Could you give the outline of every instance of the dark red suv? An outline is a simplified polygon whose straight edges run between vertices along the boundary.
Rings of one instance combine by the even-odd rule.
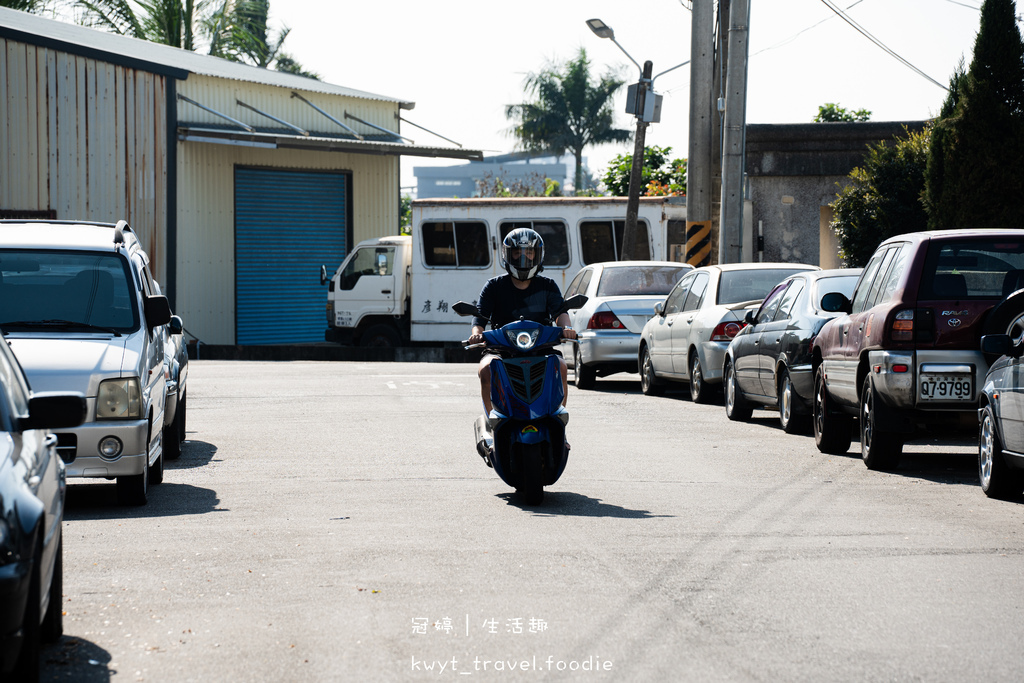
[[[838,293],[823,297],[822,309],[845,313],[824,325],[811,348],[814,369],[813,426],[817,447],[825,453],[845,453],[850,446],[853,417],[859,420],[862,458],[870,469],[892,469],[898,465],[904,441],[929,424],[977,428],[977,397],[990,362],[994,360],[980,352],[981,335],[1003,331],[1019,311],[1024,289],[1024,230],[977,229],[912,233],[889,238],[880,245],[864,269],[851,300]]]

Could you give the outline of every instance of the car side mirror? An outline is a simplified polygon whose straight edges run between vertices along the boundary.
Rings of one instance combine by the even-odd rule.
[[[565,300],[554,317],[556,317],[569,310],[578,309],[584,306],[588,302],[588,297],[582,294],[577,294]]]
[[[55,429],[76,427],[85,421],[87,407],[85,398],[79,394],[38,393],[31,396],[29,400],[29,416],[20,420],[19,426],[22,430],[31,429]]]
[[[654,314],[657,316],[664,316],[664,302],[657,302],[654,306]]]
[[[748,309],[744,317],[744,322],[748,325],[752,325],[756,324],[756,311],[752,309]]]
[[[146,319],[147,326],[151,329],[158,326],[168,324],[171,320],[172,315],[167,297],[163,295],[153,295],[151,296],[146,296],[144,302],[144,312]]]
[[[1006,355],[1015,358],[1019,358],[1024,356],[1024,341],[1014,344],[1013,340],[1008,334],[992,334],[982,336],[981,341],[981,349],[983,353],[989,354],[997,356]]]
[[[852,303],[845,295],[839,292],[831,292],[824,294],[821,300],[821,309],[828,312],[837,312],[849,314],[852,309]]]
[[[172,335],[181,334],[183,330],[183,322],[181,318],[177,315],[172,315],[170,320],[168,324],[168,329]]]
[[[328,277],[325,265],[321,265],[320,270],[320,284],[323,285],[327,283]]]
[[[463,301],[458,301],[452,307],[452,309],[457,315],[465,317],[470,316],[479,316],[479,311],[477,306]]]

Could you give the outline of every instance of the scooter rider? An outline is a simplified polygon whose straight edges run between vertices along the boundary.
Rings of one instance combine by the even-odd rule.
[[[482,316],[473,318],[469,344],[482,343],[485,326],[489,322],[493,330],[521,318],[546,323],[551,314],[563,304],[563,298],[557,284],[551,279],[540,275],[544,254],[544,241],[537,232],[528,228],[519,228],[509,232],[502,242],[500,252],[500,263],[508,273],[488,280],[479,294],[477,306]],[[490,363],[494,356],[485,353],[478,368],[485,415],[490,415],[492,408],[490,393],[491,376]],[[562,313],[553,323],[563,328],[564,339],[575,339],[577,335],[571,327],[568,314]],[[564,395],[562,405],[566,403],[568,383],[566,362],[560,358],[560,368]]]

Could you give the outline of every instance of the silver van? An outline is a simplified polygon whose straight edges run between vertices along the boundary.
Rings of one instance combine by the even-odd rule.
[[[163,480],[163,431],[166,391],[162,327],[172,320],[167,298],[159,293],[137,236],[124,220],[114,224],[84,222],[0,220],[0,326],[36,392],[78,392],[87,398],[87,421],[74,429],[56,429],[58,451],[67,466],[67,477],[116,478],[118,499],[122,504],[143,505],[148,501],[148,486]]]

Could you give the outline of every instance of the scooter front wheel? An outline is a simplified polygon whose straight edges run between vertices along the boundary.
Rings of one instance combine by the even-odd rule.
[[[543,487],[544,477],[543,458],[541,450],[537,445],[524,449],[522,456],[522,483],[519,491],[528,505],[538,505],[542,503],[544,494]]]

